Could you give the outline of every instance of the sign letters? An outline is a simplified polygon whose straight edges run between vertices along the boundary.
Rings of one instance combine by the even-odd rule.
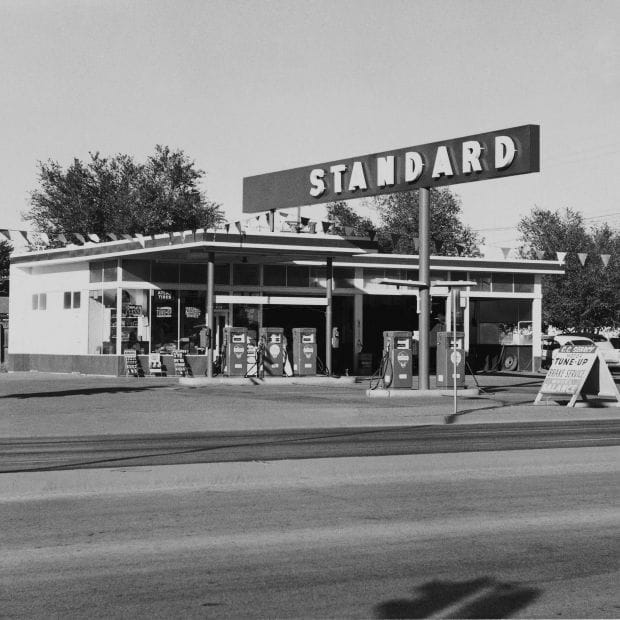
[[[539,125],[526,125],[519,127],[390,151],[244,178],[243,187],[243,212],[250,213],[272,209],[302,206],[412,190],[422,187],[434,187],[524,174],[540,171],[539,140]]]

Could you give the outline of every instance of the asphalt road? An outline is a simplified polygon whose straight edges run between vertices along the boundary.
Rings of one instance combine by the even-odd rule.
[[[185,466],[180,469],[198,468],[205,482],[193,488],[128,494],[53,496],[0,502],[2,517],[0,568],[0,615],[9,618],[144,618],[239,618],[309,617],[332,618],[445,617],[616,618],[620,615],[618,475],[620,471],[619,449],[615,447],[600,447],[401,456]],[[132,472],[99,470],[91,473],[121,480]],[[252,473],[251,484],[243,482],[243,472]],[[62,472],[62,476],[80,476],[81,472]],[[292,468],[294,475],[273,475]],[[52,476],[41,473],[21,476]]]
[[[620,445],[620,420],[590,421],[530,423],[526,424],[485,424],[466,426],[437,426],[319,429],[206,433],[189,433],[87,437],[2,439],[0,443],[0,473],[50,470],[242,461],[437,453]]]

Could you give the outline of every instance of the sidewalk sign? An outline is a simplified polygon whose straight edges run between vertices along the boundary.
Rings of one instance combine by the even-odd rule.
[[[139,368],[139,364],[137,356],[135,349],[129,349],[124,352],[125,367],[126,371],[126,376],[133,376],[137,377],[140,375]]]
[[[557,352],[555,357],[536,398],[533,404],[538,404],[544,396],[556,396],[555,400],[562,400],[569,399],[567,406],[573,407],[579,397],[587,401],[589,396],[614,398],[620,407],[620,394],[605,361],[595,345],[586,345],[580,346],[567,344],[561,347]]]
[[[163,371],[162,367],[161,356],[159,353],[149,353],[149,371],[150,375],[161,376]]]
[[[186,352],[183,350],[173,350],[173,361],[174,365],[175,375],[185,376],[189,374],[185,356]]]

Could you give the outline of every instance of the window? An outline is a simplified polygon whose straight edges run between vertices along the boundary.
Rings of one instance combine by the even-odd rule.
[[[88,352],[91,354],[116,354],[116,331],[117,327],[116,306],[116,290],[105,290],[97,289],[89,291],[88,306],[89,333],[88,342]]]
[[[90,283],[113,282],[117,281],[117,260],[101,261],[94,261],[88,264],[90,273],[89,279]]]
[[[178,296],[177,291],[173,290],[153,290],[152,309],[151,350],[153,352],[169,353],[178,348]]]
[[[350,288],[354,287],[355,272],[355,268],[338,268],[333,268],[333,284],[334,288]]]
[[[309,287],[309,271],[308,267],[302,266],[288,266],[286,270],[287,274],[287,287]]]
[[[168,283],[178,283],[179,277],[179,264],[154,262],[152,266],[152,278],[153,282]]]
[[[277,286],[282,287],[286,286],[286,266],[282,265],[264,265],[263,272],[263,282],[264,286]]]
[[[187,284],[200,284],[204,286],[207,281],[207,266],[203,264],[193,264],[181,264],[180,269],[180,282]]]
[[[515,292],[534,292],[534,276],[529,274],[516,274],[516,272],[513,276],[514,280],[514,288]]]
[[[122,293],[121,316],[120,324],[121,334],[121,353],[128,349],[134,349],[140,354],[149,354],[149,300],[150,296],[148,290],[133,289],[123,289]]]
[[[124,260],[122,262],[122,279],[125,281],[131,281],[150,282],[150,262],[145,260]]]
[[[216,285],[224,285],[228,286],[230,283],[230,264],[216,264],[214,267],[214,279]]]
[[[64,292],[63,301],[63,309],[80,309],[80,304],[81,296],[79,291],[77,292]]]
[[[258,265],[243,263],[233,265],[233,282],[235,286],[259,286],[259,270]]]
[[[512,274],[500,273],[492,273],[492,286],[493,292],[513,292],[513,278]]]

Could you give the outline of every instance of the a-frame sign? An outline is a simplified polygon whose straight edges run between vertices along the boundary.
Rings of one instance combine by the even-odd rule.
[[[586,401],[588,397],[611,398],[616,400],[615,406],[620,406],[620,393],[603,357],[594,344],[580,346],[567,344],[558,349],[555,357],[536,398],[533,404],[539,404],[544,397],[548,400],[568,400],[567,406],[573,407],[579,397]]]

